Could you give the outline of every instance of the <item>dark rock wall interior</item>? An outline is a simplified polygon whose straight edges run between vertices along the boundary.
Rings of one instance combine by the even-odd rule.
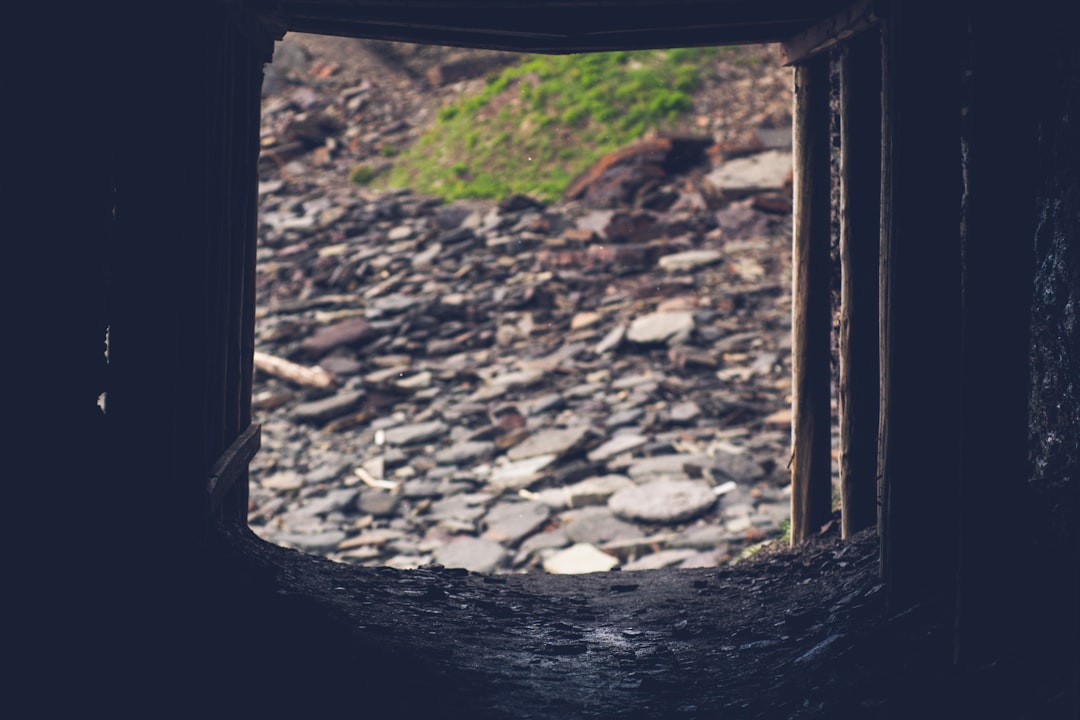
[[[1031,352],[1030,357],[1032,378],[1029,411],[1029,498],[1033,521],[1028,542],[1034,572],[1038,573],[1038,591],[1029,588],[1037,614],[1044,618],[1034,634],[1045,657],[1043,678],[1060,672],[1071,678],[1073,714],[1080,708],[1080,658],[1075,649],[1080,637],[1080,473],[1080,224],[1080,46],[1063,40],[1048,57],[1038,111],[1038,186],[1036,191],[1035,276],[1033,287]],[[1050,658],[1072,658],[1062,663]]]
[[[1031,364],[1032,376],[1029,423],[1031,473],[1030,478],[1037,507],[1036,516],[1046,520],[1046,541],[1075,548],[1078,512],[1077,501],[1080,467],[1080,280],[1080,50],[1075,44],[1063,45],[1049,57],[1039,113],[1039,186],[1037,190],[1036,273],[1033,291]]]

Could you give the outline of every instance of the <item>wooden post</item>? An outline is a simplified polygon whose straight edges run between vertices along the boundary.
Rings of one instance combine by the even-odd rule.
[[[960,413],[960,241],[961,169],[959,136],[960,114],[960,30],[952,6],[917,0],[892,3],[885,22],[883,93],[885,172],[882,194],[881,300],[882,424],[879,461],[882,477],[882,567],[890,610],[897,611],[925,601],[936,601],[949,608],[955,600],[958,532]]]
[[[791,540],[793,544],[803,541],[828,520],[831,510],[830,317],[829,243],[829,58],[823,54],[795,67],[794,150],[793,314],[793,431]]]
[[[840,53],[840,248],[842,269],[839,384],[840,428],[840,478],[843,537],[877,523],[877,447],[879,402],[878,321],[878,256],[880,229],[881,145],[881,34],[876,28],[854,37]]]

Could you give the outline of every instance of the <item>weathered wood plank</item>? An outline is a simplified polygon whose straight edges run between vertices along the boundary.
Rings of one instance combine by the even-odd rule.
[[[794,64],[804,61],[860,34],[875,28],[882,18],[883,4],[880,0],[857,0],[836,14],[821,21],[786,40],[782,44],[787,63]]]
[[[711,45],[784,40],[837,12],[846,4],[845,0],[817,0],[813,2],[724,0],[646,0],[617,8],[599,0],[568,2],[557,0],[525,2],[394,2],[290,3],[266,9],[261,16],[271,35],[292,31],[426,43],[469,46],[521,51],[562,53],[684,45]]]
[[[216,511],[238,478],[245,477],[248,465],[261,446],[261,424],[251,424],[225,451],[211,468],[207,482],[207,493],[212,513]]]
[[[840,476],[842,519],[842,532],[845,537],[877,522],[877,446],[879,402],[878,275],[880,232],[881,144],[881,40],[878,32],[869,32],[850,41],[840,54],[840,245],[842,269],[839,376],[840,436]]]
[[[251,403],[254,367],[254,334],[256,310],[256,290],[255,286],[258,214],[258,179],[259,131],[261,119],[261,87],[266,50],[261,44],[245,44],[239,76],[243,85],[243,92],[236,109],[243,129],[236,146],[238,168],[235,177],[241,200],[238,207],[242,209],[239,226],[233,240],[237,291],[239,295],[239,315],[236,319],[238,331],[233,340],[236,358],[238,385],[234,390],[237,395],[238,427],[246,427],[252,420]],[[246,525],[248,506],[248,484],[246,473],[241,482],[237,482],[226,510],[227,514]]]
[[[829,255],[830,251],[829,82],[829,61],[827,57],[817,57],[795,68],[794,158],[793,303],[792,340],[793,344],[792,499],[791,543],[801,542],[828,520],[831,509],[830,310]]]

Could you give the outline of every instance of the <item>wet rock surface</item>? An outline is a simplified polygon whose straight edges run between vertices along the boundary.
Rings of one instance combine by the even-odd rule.
[[[264,539],[349,563],[410,568],[433,563],[483,572],[590,572],[615,568],[700,567],[727,563],[749,545],[775,535],[787,512],[790,433],[790,204],[777,171],[769,183],[752,174],[741,185],[734,164],[767,152],[771,168],[778,162],[768,128],[749,127],[768,140],[710,155],[710,162],[649,178],[665,203],[638,194],[619,207],[583,198],[546,206],[528,198],[447,203],[406,191],[378,194],[347,182],[347,148],[405,141],[430,101],[409,81],[358,67],[330,72],[308,53],[309,65],[293,58],[301,75],[317,68],[325,82],[290,83],[281,69],[275,93],[265,97],[258,257],[256,350],[306,369],[318,367],[332,378],[319,386],[262,369],[255,374],[255,416],[263,425],[262,449],[251,465],[250,525]],[[341,121],[306,123],[303,148],[282,151],[286,127],[296,137],[313,112]]]

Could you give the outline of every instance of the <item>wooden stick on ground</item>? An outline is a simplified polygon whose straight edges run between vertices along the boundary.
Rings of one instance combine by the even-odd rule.
[[[257,351],[254,351],[254,367],[263,372],[289,381],[304,386],[324,388],[337,386],[337,379],[330,373],[318,366],[306,367],[281,358]]]

